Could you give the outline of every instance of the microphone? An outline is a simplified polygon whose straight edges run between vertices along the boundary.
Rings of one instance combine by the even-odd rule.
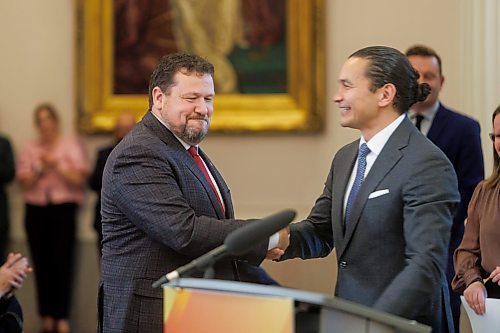
[[[285,210],[257,221],[249,223],[242,227],[237,229],[229,234],[225,239],[224,244],[210,251],[187,264],[168,273],[160,278],[152,284],[152,288],[157,288],[163,284],[183,276],[189,275],[196,271],[205,270],[213,265],[215,262],[228,255],[238,256],[244,254],[257,244],[263,241],[289,224],[295,216],[296,212],[292,210]]]

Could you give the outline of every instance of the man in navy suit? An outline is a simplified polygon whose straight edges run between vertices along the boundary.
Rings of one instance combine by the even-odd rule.
[[[473,192],[476,186],[484,177],[484,164],[480,136],[480,126],[478,122],[464,115],[446,108],[439,100],[439,95],[445,79],[442,73],[441,59],[435,51],[428,47],[417,45],[409,48],[406,52],[408,59],[412,65],[419,73],[419,83],[428,83],[432,90],[427,99],[414,105],[409,112],[410,118],[423,134],[444,152],[453,165],[457,175],[461,201],[454,217],[448,254],[447,279],[450,284],[454,275],[453,254],[463,238],[464,228],[464,222],[467,217],[467,208]],[[460,298],[450,287],[449,291],[456,332],[458,333],[460,313]]]
[[[153,289],[151,284],[164,274],[186,264],[222,244],[228,234],[250,222],[234,219],[234,212],[229,189],[221,175],[199,145],[208,132],[213,110],[214,88],[213,78],[214,70],[213,65],[198,56],[185,53],[177,53],[164,56],[151,76],[149,88],[149,110],[143,118],[112,151],[106,163],[102,181],[102,226],[103,240],[100,289],[99,287],[99,331],[107,333],[161,333],[163,324],[161,288]],[[273,283],[259,266],[266,255],[268,244],[257,244],[253,250],[240,258],[227,258],[214,265],[214,278],[261,283]]]

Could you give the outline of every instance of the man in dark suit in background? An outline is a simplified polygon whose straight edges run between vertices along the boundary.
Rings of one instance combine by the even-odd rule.
[[[281,259],[300,257],[305,259],[327,256],[335,246],[338,262],[336,296],[432,326],[434,332],[450,332],[453,325],[446,296],[447,288],[445,269],[449,236],[454,210],[459,200],[456,176],[446,156],[419,132],[407,118],[406,111],[417,101],[423,100],[429,92],[429,86],[417,84],[417,75],[402,52],[386,47],[367,47],[352,54],[342,67],[339,78],[339,87],[334,99],[340,109],[340,125],[360,130],[361,138],[341,148],[334,157],[322,194],[317,200],[310,214],[304,221],[290,225],[290,245]],[[281,254],[272,249],[267,257],[272,257],[271,253]]]
[[[420,45],[416,45],[409,48],[406,52],[407,57],[412,65],[419,73],[419,83],[427,83],[431,88],[431,92],[425,100],[412,106],[409,112],[410,118],[422,133],[444,152],[453,165],[458,179],[458,184],[461,200],[454,217],[448,252],[447,277],[449,284],[450,301],[454,318],[455,332],[459,333],[460,311],[460,299],[458,294],[451,290],[451,281],[455,274],[453,264],[453,254],[463,238],[464,230],[464,222],[467,217],[467,208],[476,185],[484,178],[484,165],[480,134],[480,126],[478,122],[466,116],[445,107],[439,100],[439,94],[445,79],[442,73],[441,59],[435,51],[428,47]]]
[[[10,181],[12,181],[15,175],[15,169],[13,151],[10,142],[4,137],[0,135],[0,208],[0,261],[4,260],[6,252],[9,234],[9,207],[7,195],[5,187]]]
[[[112,145],[99,149],[97,156],[95,165],[92,174],[89,179],[89,187],[96,192],[98,196],[95,206],[94,225],[93,225],[98,237],[98,245],[99,257],[102,257],[102,239],[101,208],[101,200],[102,178],[105,164],[111,152],[114,148],[134,126],[136,122],[135,117],[129,113],[121,113],[116,119],[113,133],[115,142]]]
[[[214,69],[212,64],[197,56],[184,53],[177,53],[163,57],[151,77],[149,88],[149,110],[143,118],[115,148],[109,157],[104,170],[102,192],[102,215],[103,249],[99,298],[100,330],[107,333],[121,332],[162,333],[162,288],[152,289],[151,284],[162,275],[179,267],[222,244],[228,234],[249,222],[235,219],[229,188],[206,154],[198,146],[208,132],[213,110],[214,88],[213,77]],[[264,271],[258,267],[267,253],[267,244],[258,244],[254,250],[241,258],[229,258],[216,263],[214,268],[215,278],[253,282],[270,282]]]

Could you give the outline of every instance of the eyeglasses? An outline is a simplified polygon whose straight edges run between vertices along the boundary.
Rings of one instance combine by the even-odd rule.
[[[489,137],[492,142],[495,142],[495,140],[500,140],[500,134],[489,133]]]

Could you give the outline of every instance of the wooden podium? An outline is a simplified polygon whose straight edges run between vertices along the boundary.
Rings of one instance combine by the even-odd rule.
[[[185,278],[172,281],[164,285],[164,333],[189,333],[193,332],[214,333],[307,333],[312,332],[345,333],[426,333],[431,332],[431,328],[413,321],[375,310],[365,306],[323,294],[278,287],[219,280]]]

